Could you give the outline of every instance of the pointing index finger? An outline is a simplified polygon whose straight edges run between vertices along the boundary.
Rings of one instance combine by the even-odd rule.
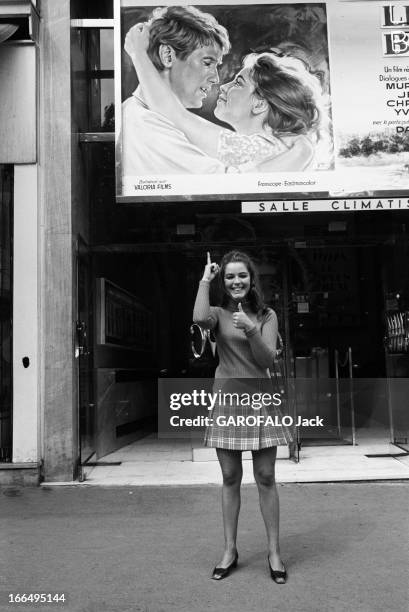
[[[211,263],[211,261],[210,252],[207,252],[207,264],[210,265]]]

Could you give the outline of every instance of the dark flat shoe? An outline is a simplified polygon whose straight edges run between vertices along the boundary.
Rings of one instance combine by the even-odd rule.
[[[268,563],[270,571],[271,578],[278,584],[285,584],[287,581],[288,576],[285,568],[285,566],[283,571],[275,570],[272,569],[269,557],[268,558]]]
[[[229,574],[231,570],[237,567],[238,559],[238,554],[236,551],[236,554],[232,562],[225,568],[219,567],[215,567],[212,574],[212,579],[216,580],[220,580],[226,578]]]

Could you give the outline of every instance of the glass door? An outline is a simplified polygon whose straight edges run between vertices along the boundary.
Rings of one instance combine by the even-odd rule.
[[[289,313],[295,382],[298,435],[302,445],[322,445],[355,444],[358,430],[363,435],[367,435],[375,420],[373,398],[369,397],[367,388],[363,394],[363,381],[359,383],[357,379],[381,379],[384,375],[382,304],[380,269],[380,251],[378,245],[320,242],[309,245],[302,243],[298,248],[289,246]]]
[[[385,327],[385,355],[387,382],[387,396],[390,419],[390,441],[402,450],[409,452],[409,413],[407,403],[409,384],[409,241],[405,236],[393,245],[385,245],[383,252],[383,276]]]

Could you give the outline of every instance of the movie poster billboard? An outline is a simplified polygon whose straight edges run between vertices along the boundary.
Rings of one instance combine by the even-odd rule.
[[[221,199],[259,200],[269,197],[333,197],[407,195],[409,191],[409,0],[390,3],[376,0],[329,0],[325,2],[260,1],[255,4],[241,1],[183,3],[116,0],[115,14],[116,140],[116,194],[119,202],[204,200]]]

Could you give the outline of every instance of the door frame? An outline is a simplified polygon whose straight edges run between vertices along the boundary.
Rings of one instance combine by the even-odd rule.
[[[79,235],[76,242],[75,272],[76,276],[76,297],[74,343],[74,357],[76,365],[76,393],[78,438],[77,461],[77,474],[80,481],[84,480],[84,466],[95,454],[95,411],[94,394],[93,349],[93,324],[94,302],[94,287],[92,271],[92,256],[89,248],[84,239]],[[90,447],[85,447],[84,440],[88,427],[93,427],[93,436]],[[84,271],[85,281],[81,281],[81,275]],[[84,401],[87,406],[84,416]],[[93,424],[89,423],[87,419],[93,419]]]

